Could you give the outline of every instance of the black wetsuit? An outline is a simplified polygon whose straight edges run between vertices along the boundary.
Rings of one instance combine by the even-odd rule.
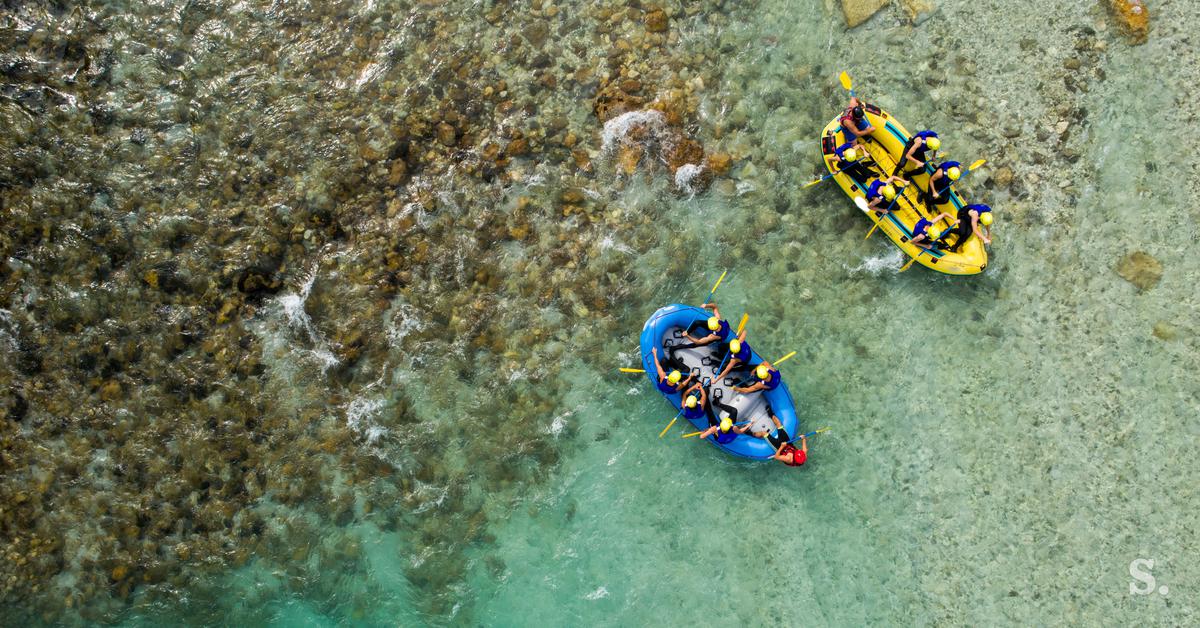
[[[792,440],[785,428],[779,426],[774,433],[768,433],[767,438],[773,449],[778,450],[782,445],[791,441]]]
[[[924,196],[927,206],[941,206],[951,202],[950,195],[950,190],[953,183],[948,175],[943,171],[943,176],[939,178],[936,182],[931,182],[931,189]],[[932,192],[932,188],[936,188],[939,196],[934,198]]]
[[[710,426],[714,426],[719,425],[720,421],[716,414],[717,409],[721,410],[729,414],[729,418],[735,423],[737,423],[738,410],[735,407],[722,403],[719,399],[710,395],[709,399],[710,403],[708,409],[708,420]]]
[[[906,155],[913,146],[917,138],[913,137],[907,142],[901,154],[900,159],[893,172],[893,176],[902,173],[902,177],[908,179],[915,175],[925,173],[925,165],[916,167],[911,170],[904,170],[908,162]],[[912,156],[923,164],[927,164],[927,160],[926,153],[930,150],[924,141],[921,147],[915,150]]]
[[[846,174],[861,187],[866,185],[866,182],[875,176],[866,164],[866,159],[862,159],[852,162],[840,159],[835,166],[837,170]]]
[[[939,242],[947,243],[947,238],[953,235],[958,236],[953,245],[949,246],[948,250],[952,252],[958,252],[970,236],[972,232],[972,222],[970,214],[971,206],[967,205],[960,209],[957,214],[958,223],[953,229],[949,230],[939,238]]]

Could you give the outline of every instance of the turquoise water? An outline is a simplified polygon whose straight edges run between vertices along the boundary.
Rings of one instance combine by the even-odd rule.
[[[2,199],[5,221],[0,357],[4,360],[2,623],[312,625],[726,625],[1194,624],[1197,604],[1197,421],[1194,189],[1200,133],[1189,118],[1199,67],[1188,61],[1190,2],[1155,2],[1149,43],[1129,46],[1101,5],[1055,15],[1031,3],[940,1],[934,14],[914,27],[895,6],[848,32],[835,2],[666,5],[667,31],[647,34],[649,4],[576,6],[345,2],[319,6],[209,3],[5,8]],[[909,126],[940,129],[951,157],[989,162],[960,187],[998,212],[989,268],[978,277],[943,277],[919,267],[897,274],[904,261],[833,186],[800,187],[822,171],[813,137],[844,101],[838,71],[849,71],[859,92]],[[656,438],[673,412],[642,378],[616,372],[636,363],[641,322],[664,302],[699,302],[726,268],[717,299],[730,320],[748,312],[751,342],[765,356],[799,352],[783,369],[807,429],[833,428],[812,440],[804,469],[736,460],[679,434]],[[733,163],[704,190],[678,192],[666,162],[685,136]],[[669,115],[644,128],[605,127],[595,103],[624,79],[643,109],[658,96]],[[1161,262],[1161,278],[1136,287],[1116,270],[1136,250]],[[1130,562],[1142,557],[1168,594],[1132,595]]]

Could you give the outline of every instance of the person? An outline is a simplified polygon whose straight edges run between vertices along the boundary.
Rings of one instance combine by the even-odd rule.
[[[727,417],[714,424],[710,420],[710,427],[700,433],[699,437],[703,439],[715,434],[717,442],[723,444],[727,443],[733,440],[741,431],[734,427],[734,422],[732,418]]]
[[[943,242],[951,235],[957,236],[953,245],[948,246],[948,250],[952,252],[958,252],[972,234],[978,237],[986,244],[990,245],[991,241],[990,234],[990,228],[985,232],[979,228],[981,223],[984,227],[990,227],[992,220],[992,209],[986,204],[970,204],[961,208],[958,213],[954,228],[942,234],[939,240]]]
[[[938,243],[929,231],[929,228],[943,219],[947,219],[953,217],[948,213],[941,213],[932,220],[921,217],[914,226],[912,231],[913,235],[909,242],[912,244],[928,250]]]
[[[696,382],[684,392],[680,403],[681,413],[684,418],[691,420],[698,419],[706,415],[706,405],[707,395],[705,389],[700,382]]]
[[[927,205],[940,206],[950,203],[950,190],[952,183],[960,178],[962,173],[960,163],[955,161],[945,161],[940,164],[930,176],[928,186],[926,201]]]
[[[846,144],[835,149],[838,160],[834,165],[835,171],[845,173],[859,186],[864,186],[874,175],[868,164],[872,163],[865,154],[866,150],[853,148]]]
[[[757,381],[755,381],[748,386],[741,387],[737,386],[732,387],[734,391],[745,394],[760,391],[771,391],[778,387],[781,381],[781,377],[780,372],[776,369],[769,362],[765,360],[755,367],[754,371]]]
[[[902,173],[906,178],[914,175],[924,173],[926,164],[929,160],[926,152],[931,151],[937,152],[941,144],[938,134],[930,130],[926,130],[918,133],[909,139],[902,152],[902,158],[896,165],[893,175]]]
[[[683,379],[680,371],[676,369],[671,370],[669,373],[665,371],[658,360],[657,347],[652,348],[652,354],[658,378],[657,383],[658,389],[665,394],[672,394],[684,390],[692,379],[693,375],[689,374],[688,379]]]
[[[684,335],[692,344],[688,345],[680,345],[671,349],[691,348],[708,345],[714,342],[725,341],[732,332],[730,325],[720,314],[715,301],[702,305],[706,309],[712,309],[713,313],[706,321],[704,328],[710,332],[706,335],[698,338],[691,335],[690,331]]]
[[[839,118],[839,122],[847,140],[857,145],[865,138],[869,140],[875,129],[866,116],[863,105],[856,97],[852,97],[850,105]]]
[[[791,444],[792,439],[776,415],[768,409],[770,417],[775,426],[774,432],[767,431],[751,432],[753,436],[766,439],[774,451],[772,458],[788,466],[798,467],[804,464],[807,458],[807,442],[805,436],[800,436],[801,448],[798,449]]]
[[[891,204],[897,195],[897,191],[894,182],[902,187],[908,185],[907,181],[893,174],[886,179],[876,179],[867,186],[865,191],[869,209],[882,214],[889,213]]]
[[[728,347],[729,351],[725,367],[716,378],[714,381],[720,381],[733,369],[748,362],[752,354],[749,344],[745,342],[746,330],[744,330],[738,336],[729,342]]]

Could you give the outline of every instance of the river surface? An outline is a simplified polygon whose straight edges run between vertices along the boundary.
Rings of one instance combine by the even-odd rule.
[[[1200,96],[1192,0],[1154,1],[1148,42],[1134,46],[1101,2],[1067,8],[997,0],[941,0],[915,22],[897,5],[850,31],[833,0],[563,3],[331,1],[15,2],[0,5],[0,391],[0,625],[769,625],[1196,625],[1200,599],[1199,324],[1196,299],[1200,128],[1191,109]],[[802,188],[822,172],[815,138],[847,98],[836,77],[846,70],[860,93],[913,129],[936,128],[951,159],[988,162],[958,185],[965,197],[996,208],[989,265],[979,277],[945,277],[905,261],[833,184]],[[674,412],[642,377],[616,371],[637,364],[641,323],[665,302],[699,303],[724,269],[729,271],[715,298],[731,321],[749,313],[750,340],[768,358],[798,352],[782,369],[807,430],[823,427],[802,470],[735,459],[666,425]]]

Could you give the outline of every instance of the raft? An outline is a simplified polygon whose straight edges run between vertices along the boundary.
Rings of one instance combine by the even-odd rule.
[[[912,183],[902,193],[889,213],[865,212],[870,220],[907,255],[926,267],[939,272],[952,275],[971,275],[981,273],[987,267],[987,253],[982,241],[972,234],[959,252],[926,250],[910,243],[913,227],[921,216],[930,220],[939,213],[936,208],[928,207],[921,201],[918,190],[927,189],[929,177],[935,169],[928,162],[924,173],[908,178]],[[876,130],[871,136],[872,140],[862,142],[873,160],[883,169],[884,178],[892,173],[910,137],[909,132],[886,112],[872,105],[864,105],[865,116]],[[823,129],[821,142],[823,162],[830,173],[834,173],[838,159],[834,151],[849,140],[838,122],[839,114]],[[847,174],[839,173],[832,177],[850,198],[865,197],[866,191]],[[944,206],[948,213],[956,214],[966,203],[955,189],[951,188],[950,205]],[[939,235],[950,229],[953,223],[953,218],[940,221],[930,229]]]
[[[724,366],[723,359],[728,347],[723,343],[713,343],[701,347],[681,349],[675,352],[679,370],[687,377],[688,373],[695,375],[708,388],[708,394],[737,409],[737,422],[751,420],[751,430],[725,443],[718,442],[716,433],[708,438],[715,446],[733,455],[756,460],[770,459],[775,451],[766,440],[751,436],[749,432],[776,429],[768,413],[768,406],[792,438],[800,436],[795,404],[784,380],[773,390],[744,394],[734,392],[731,387],[753,376],[749,365],[731,371],[721,382],[711,381]],[[669,347],[691,343],[683,336],[687,330],[703,326],[711,315],[710,311],[697,307],[672,303],[657,310],[645,323],[640,338],[641,360],[652,387],[657,390],[657,376],[652,351],[656,346],[659,350],[659,360],[665,370],[671,371],[665,356]],[[673,413],[680,411],[681,393],[662,394],[671,405]],[[708,418],[689,419],[696,431],[709,428]],[[757,365],[764,359],[751,348],[750,365]],[[714,407],[715,416],[719,421],[722,411]],[[707,326],[699,333],[707,335]]]

